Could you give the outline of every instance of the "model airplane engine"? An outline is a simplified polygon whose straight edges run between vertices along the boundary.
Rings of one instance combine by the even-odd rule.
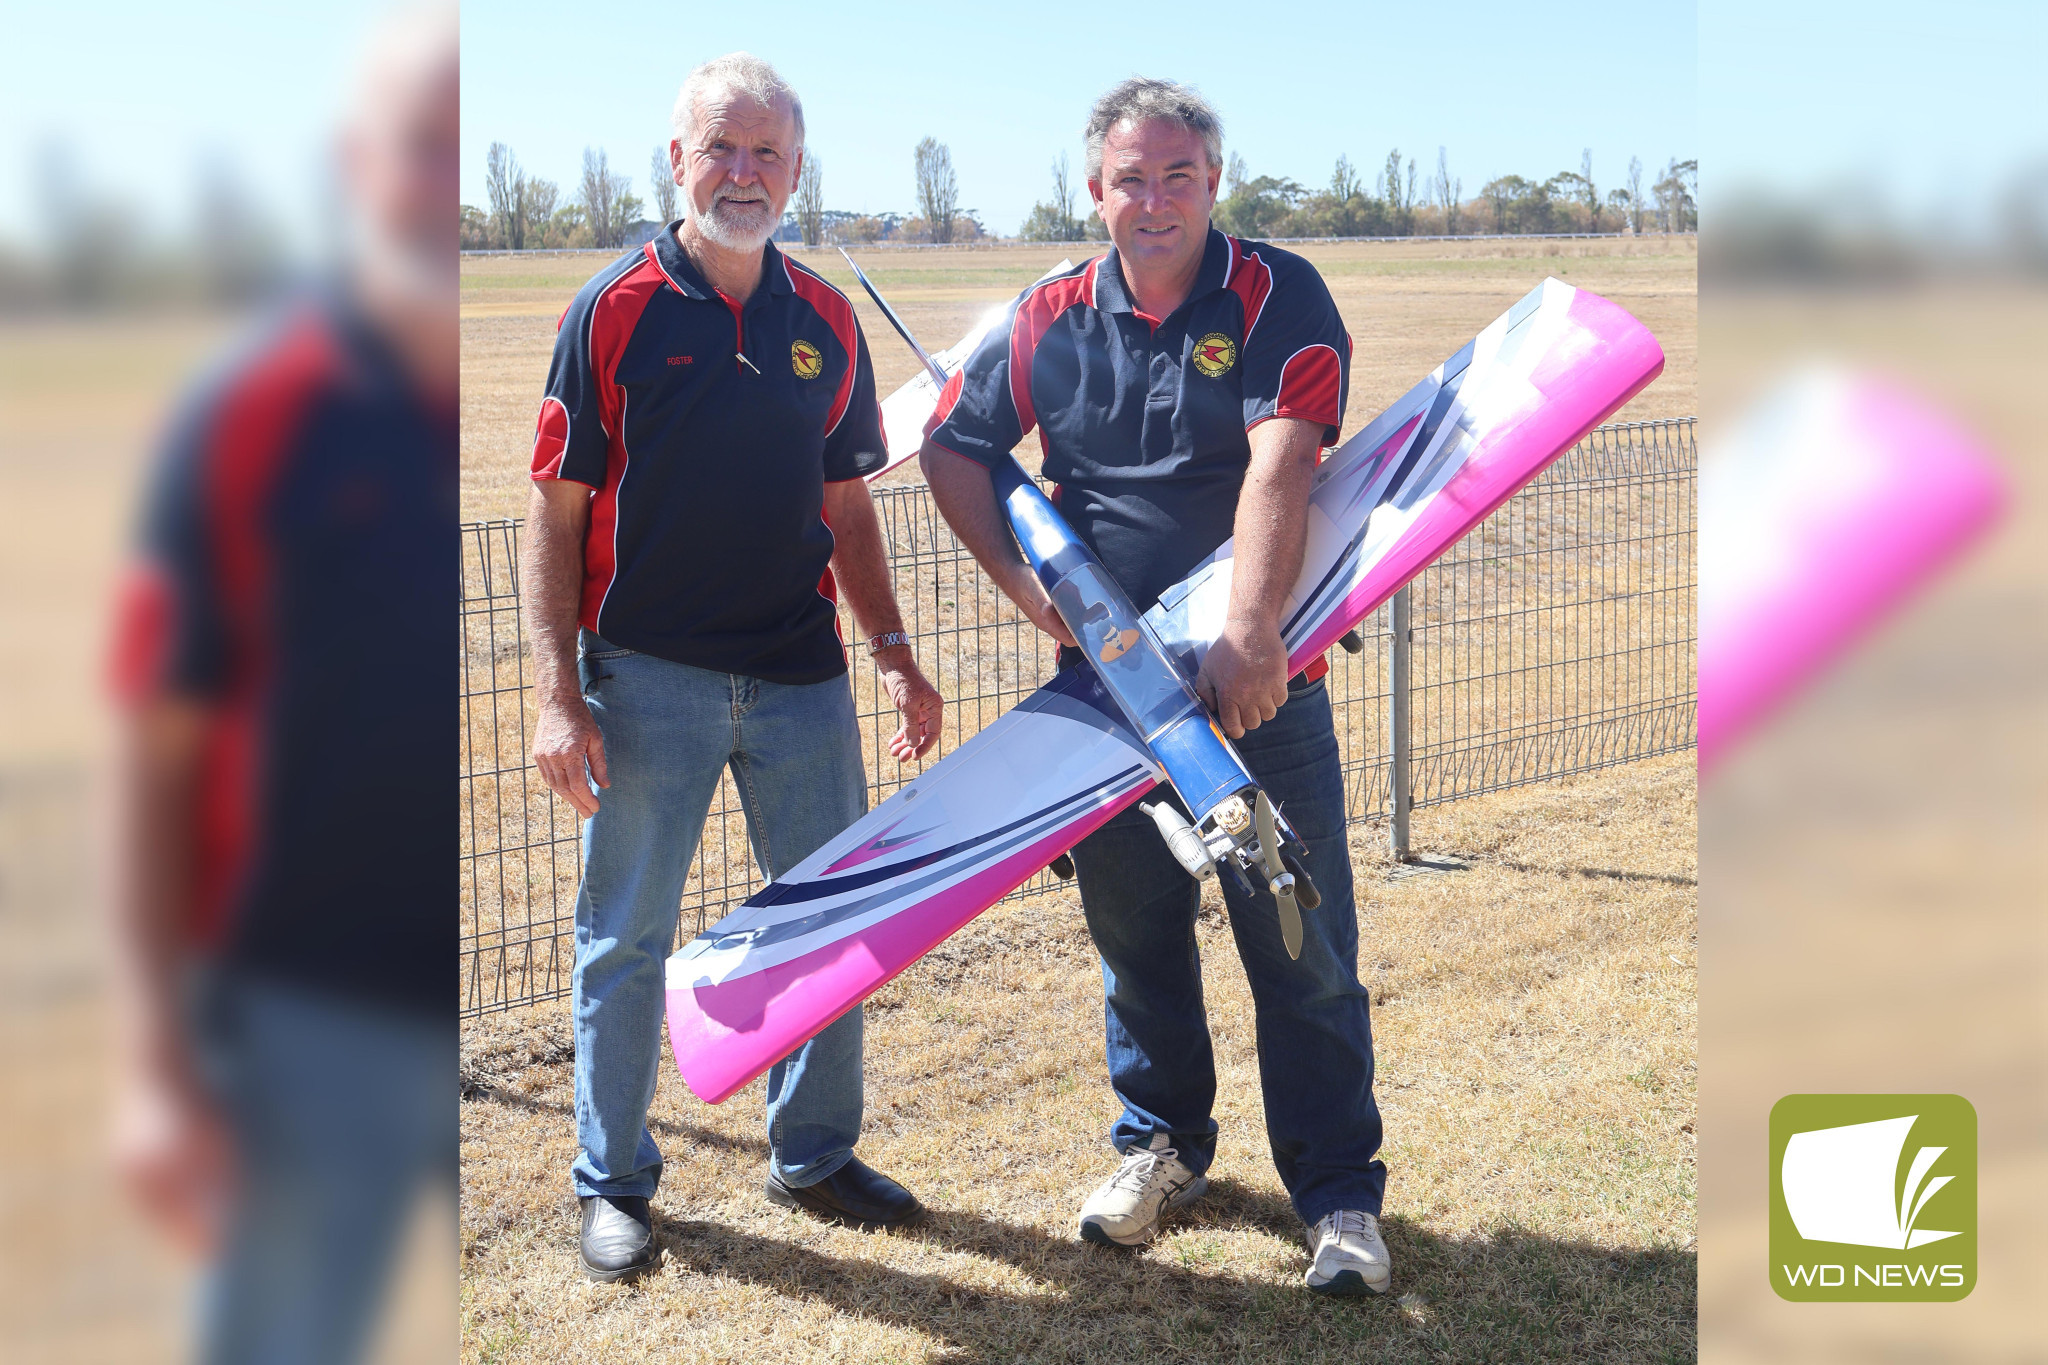
[[[1178,861],[1198,881],[1221,871],[1249,896],[1253,873],[1279,903],[1284,940],[1291,955],[1298,956],[1301,938],[1299,907],[1315,908],[1320,899],[1299,860],[1306,851],[1216,726],[1184,670],[1175,663],[1123,591],[1014,459],[1005,457],[992,470],[993,482],[1022,552],[1106,688],[1162,766],[1192,820],[1164,800],[1145,807]]]

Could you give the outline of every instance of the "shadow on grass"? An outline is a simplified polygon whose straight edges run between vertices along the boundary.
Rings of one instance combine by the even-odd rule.
[[[1542,866],[1509,861],[1494,864],[1513,871],[1551,876],[1594,878],[1611,880],[1658,883],[1689,888],[1697,888],[1697,878],[1680,875],[1606,868]]]
[[[1300,1224],[1285,1199],[1225,1181],[1168,1225],[1181,1235],[1140,1253],[1112,1250],[958,1210],[933,1210],[918,1227],[895,1234],[947,1252],[1007,1263],[1029,1280],[1028,1290],[995,1292],[936,1273],[909,1272],[858,1257],[840,1257],[714,1223],[662,1221],[657,1236],[671,1262],[690,1273],[732,1278],[934,1338],[944,1359],[965,1365],[1026,1360],[1303,1361],[1687,1361],[1695,1358],[1695,1256],[1686,1250],[1624,1250],[1504,1228],[1488,1235],[1450,1236],[1425,1231],[1396,1215],[1383,1224],[1395,1268],[1393,1297],[1330,1301],[1306,1292],[1292,1267],[1287,1283],[1234,1271],[1217,1241],[1185,1233],[1258,1231],[1300,1249]],[[1305,1251],[1289,1265],[1305,1267]]]
[[[648,1121],[649,1130],[660,1137],[679,1139],[693,1146],[745,1152],[765,1161],[770,1153],[766,1137],[754,1136],[736,1137],[701,1126],[650,1115]],[[573,1119],[574,1108],[565,1102],[537,1098],[494,1084],[475,1084],[462,1094],[463,1101],[501,1104],[529,1112],[555,1114]]]

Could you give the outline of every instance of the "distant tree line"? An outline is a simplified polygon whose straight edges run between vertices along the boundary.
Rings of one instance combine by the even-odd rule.
[[[582,181],[567,200],[554,182],[526,174],[508,145],[493,142],[486,156],[485,206],[462,205],[461,245],[466,251],[568,248],[613,249],[641,239],[678,216],[678,193],[664,146],[653,149],[649,170],[653,209],[660,216],[652,223],[639,217],[648,205],[632,192],[626,177],[612,170],[605,150],[585,148]],[[893,241],[949,243],[982,240],[989,235],[976,210],[959,207],[959,189],[948,146],[928,136],[913,151],[917,213],[858,214],[825,208],[822,159],[809,153],[776,239],[811,244]]]
[[[74,151],[54,137],[34,150],[28,186],[32,208],[42,230],[27,242],[0,241],[0,314],[51,309],[88,310],[142,306],[245,306],[282,287],[303,264],[278,220],[243,183],[228,160],[210,157],[196,166],[195,212],[188,227],[172,236],[150,231],[143,210],[114,192],[89,184]]]
[[[871,215],[824,209],[822,161],[807,150],[805,167],[777,239],[809,245],[872,243],[882,241],[946,244],[982,240],[989,236],[976,210],[959,207],[959,186],[948,146],[927,135],[913,149],[913,172],[917,211],[908,216],[892,212]]]
[[[1242,155],[1230,156],[1213,220],[1225,231],[1253,239],[1586,232],[1666,233],[1696,230],[1697,162],[1673,159],[1652,179],[1634,157],[1621,183],[1603,191],[1596,181],[1590,148],[1578,167],[1536,181],[1513,173],[1489,180],[1469,199],[1440,146],[1433,171],[1421,178],[1415,159],[1392,149],[1370,183],[1346,155],[1338,157],[1327,185],[1312,190],[1289,178],[1253,174]],[[508,146],[492,143],[486,162],[486,207],[463,207],[463,245],[466,249],[617,248],[677,218],[677,194],[665,148],[655,148],[649,170],[657,221],[641,221],[643,202],[613,170],[603,149],[585,149],[582,181],[567,200],[553,182],[525,175]],[[826,208],[822,159],[809,154],[776,239],[793,243],[964,242],[990,236],[975,210],[960,208],[960,187],[948,146],[927,135],[912,150],[916,213],[857,214]],[[1016,235],[1026,241],[1105,240],[1104,225],[1085,203],[1065,153],[1052,164],[1050,194],[1032,207]]]
[[[1632,158],[1623,184],[1602,193],[1595,181],[1591,151],[1584,151],[1578,171],[1562,171],[1538,182],[1513,173],[1485,182],[1474,198],[1465,198],[1461,179],[1451,175],[1446,149],[1439,147],[1434,172],[1420,183],[1415,159],[1392,149],[1369,190],[1348,157],[1339,156],[1326,187],[1311,190],[1290,179],[1251,175],[1242,156],[1231,156],[1214,218],[1218,226],[1235,235],[1258,239],[1269,238],[1607,232],[1684,232],[1697,228],[1696,160],[1672,160],[1646,192],[1640,159]]]
[[[487,153],[485,183],[487,206],[462,205],[461,246],[466,249],[618,248],[646,208],[625,174],[612,169],[605,149],[584,149],[581,180],[566,199],[556,182],[527,174],[508,145],[494,142]],[[656,207],[673,217],[675,186],[661,171],[667,166],[665,152],[656,148],[653,177]]]

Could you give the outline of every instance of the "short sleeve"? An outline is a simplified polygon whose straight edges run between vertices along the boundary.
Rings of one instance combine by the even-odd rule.
[[[1296,418],[1324,424],[1323,446],[1337,443],[1347,399],[1351,342],[1327,287],[1313,267],[1298,257],[1282,254],[1275,264],[1273,293],[1264,302],[1244,346],[1243,410],[1246,429],[1274,417]]]
[[[228,619],[206,507],[205,455],[214,412],[208,407],[186,415],[177,425],[151,470],[128,568],[121,580],[115,605],[108,680],[116,699],[133,705],[164,694],[214,700],[226,692],[231,664]]]
[[[582,290],[560,320],[544,396],[538,414],[529,476],[535,481],[565,479],[602,489],[606,481],[609,437],[604,426],[602,384],[596,372],[592,331],[596,303],[609,279],[601,277]]]
[[[1014,449],[1027,430],[1018,413],[1011,385],[1012,341],[1018,306],[1029,291],[1010,307],[1003,321],[989,330],[962,367],[947,381],[926,429],[927,439],[937,446],[989,468]]]
[[[872,364],[864,334],[855,322],[854,331],[853,376],[847,404],[834,428],[826,435],[824,447],[824,477],[827,482],[839,482],[864,477],[885,466],[888,458]]]

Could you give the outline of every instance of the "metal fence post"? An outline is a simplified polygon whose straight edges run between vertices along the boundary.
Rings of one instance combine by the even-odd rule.
[[[1391,734],[1392,854],[1398,862],[1410,858],[1410,820],[1412,805],[1411,774],[1411,695],[1412,647],[1410,623],[1410,586],[1402,586],[1392,600],[1392,676],[1390,686]]]

